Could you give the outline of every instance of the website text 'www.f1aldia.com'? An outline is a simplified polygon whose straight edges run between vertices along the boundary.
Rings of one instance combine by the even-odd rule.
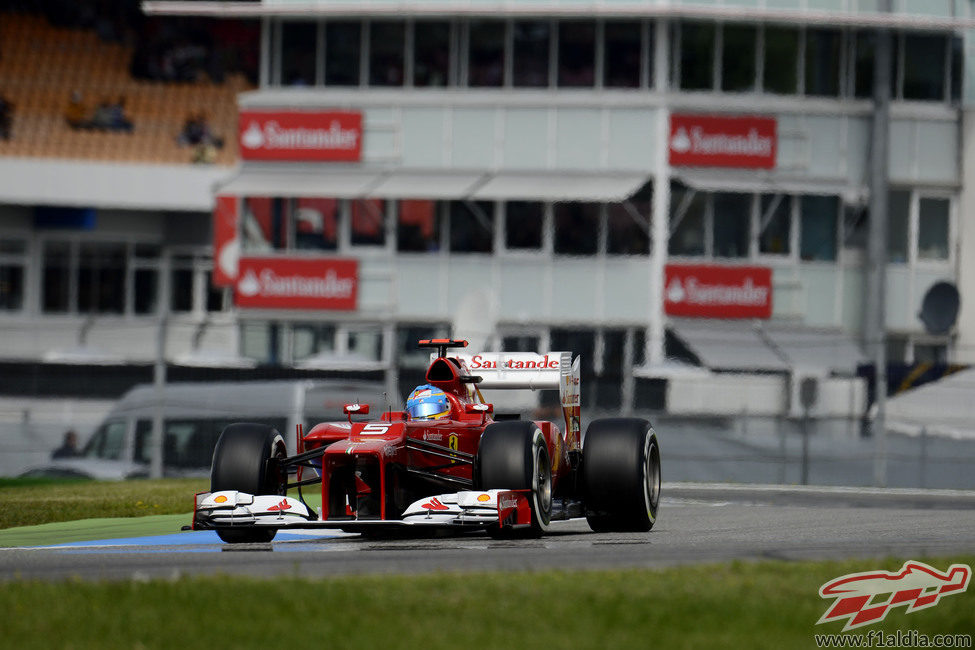
[[[948,634],[928,635],[920,633],[916,630],[900,631],[889,633],[876,630],[861,634],[814,634],[817,648],[972,648],[972,635],[966,634]]]

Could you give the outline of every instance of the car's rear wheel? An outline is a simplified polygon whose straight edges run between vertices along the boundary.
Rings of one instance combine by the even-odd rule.
[[[649,531],[655,523],[659,502],[661,478],[659,444],[650,423],[644,419],[626,418],[610,418],[593,421],[588,427],[584,441],[582,467],[585,490],[586,518],[591,528],[598,532],[621,531]]]
[[[269,462],[272,458],[282,458],[287,454],[283,436],[270,426],[250,423],[238,423],[227,426],[221,434],[214,449],[211,473],[211,492],[234,490],[254,495],[284,495],[286,491],[286,476],[279,471],[276,464]],[[218,536],[226,543],[270,542],[276,534],[276,529],[259,527],[217,529]]]
[[[487,427],[481,437],[475,465],[476,487],[482,490],[497,489],[520,490],[531,490],[530,500],[532,524],[530,528],[510,532],[539,536],[550,527],[552,511],[552,482],[551,463],[547,444],[543,433],[533,422],[496,422]],[[492,528],[491,534],[506,535],[508,531]]]

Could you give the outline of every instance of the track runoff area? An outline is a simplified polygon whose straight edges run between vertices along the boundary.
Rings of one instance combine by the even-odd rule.
[[[179,531],[183,518],[172,518],[173,533],[144,535],[128,527],[125,538],[92,532],[91,538],[66,542],[36,536],[30,544],[0,549],[0,575],[5,579],[121,579],[224,574],[268,577],[299,574],[313,578],[349,574],[412,574],[445,571],[488,571],[649,567],[737,560],[797,560],[899,557],[914,558],[975,553],[975,493],[961,491],[799,487],[664,483],[658,521],[649,533],[593,533],[583,519],[555,523],[545,536],[535,539],[495,540],[481,533],[371,539],[341,531],[299,530],[281,531],[270,544],[223,544],[212,531]],[[71,539],[84,538],[86,522],[77,522]]]

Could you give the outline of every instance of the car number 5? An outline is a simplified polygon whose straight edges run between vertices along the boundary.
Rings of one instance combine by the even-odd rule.
[[[383,424],[371,423],[364,425],[360,432],[361,434],[380,435],[387,433],[390,427],[389,425]]]

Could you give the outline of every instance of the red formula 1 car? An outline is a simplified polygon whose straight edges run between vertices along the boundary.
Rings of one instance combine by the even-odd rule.
[[[320,423],[305,434],[298,430],[297,453],[288,457],[284,438],[269,426],[243,423],[227,426],[215,446],[211,474],[211,491],[196,495],[193,529],[214,529],[225,542],[270,542],[278,529],[325,527],[377,535],[400,529],[428,527],[462,530],[481,529],[498,536],[543,534],[552,521],[585,517],[593,531],[648,531],[655,523],[660,491],[660,461],[658,441],[648,420],[614,417],[591,422],[583,443],[580,435],[579,360],[567,352],[448,354],[448,349],[466,347],[466,341],[435,339],[420,342],[420,346],[438,349],[426,374],[427,384],[412,392],[405,411],[385,411],[377,421],[354,421],[352,416],[369,414],[369,405],[346,404],[347,421]],[[480,388],[559,389],[566,430],[549,421],[492,420],[493,406],[482,399]],[[301,487],[320,483],[322,507],[316,511],[301,497]],[[285,496],[296,487],[298,496]]]

